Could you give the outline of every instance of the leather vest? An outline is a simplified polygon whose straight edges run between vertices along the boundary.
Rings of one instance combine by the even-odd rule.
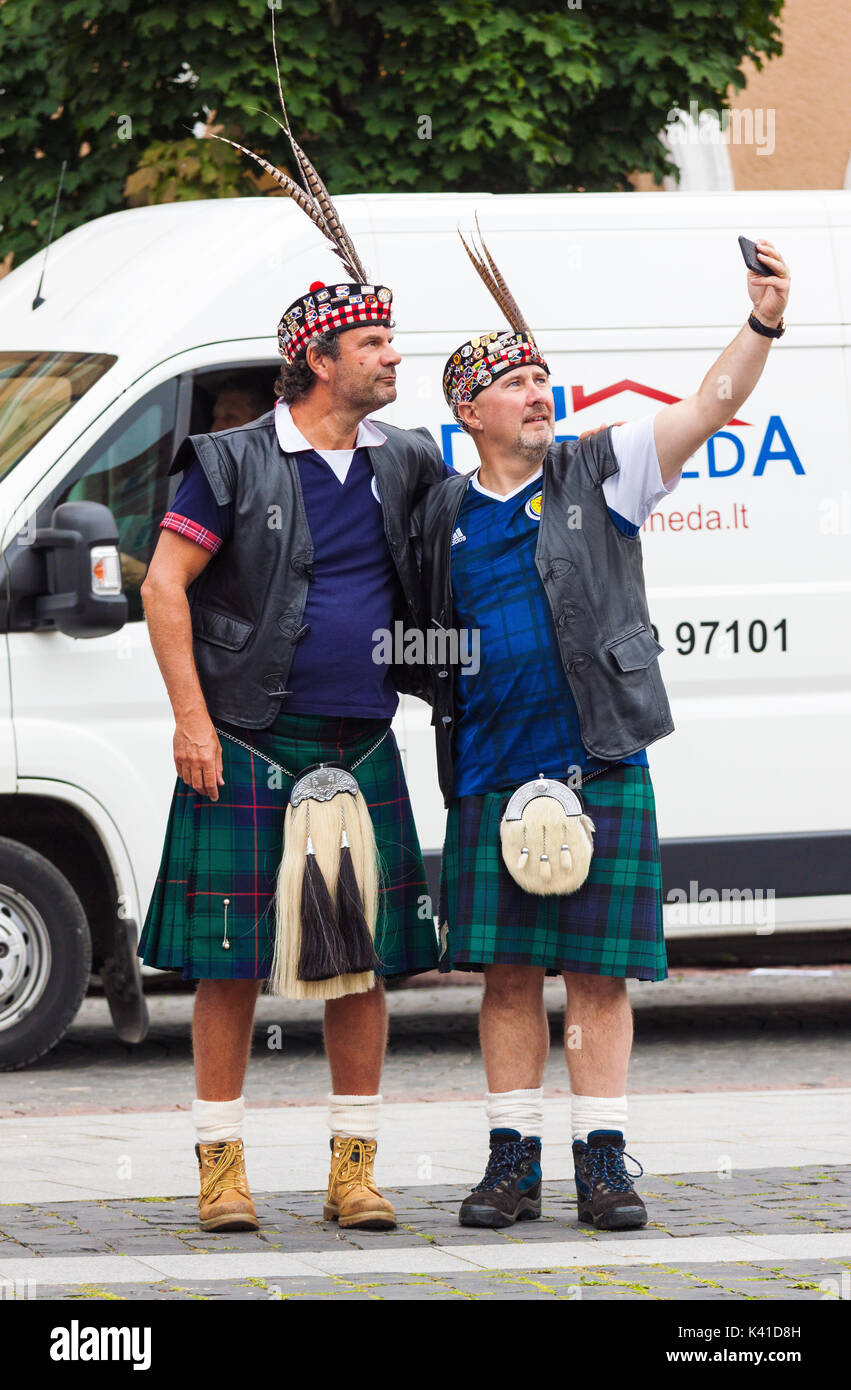
[[[534,560],[548,599],[565,674],[576,703],[582,740],[587,752],[604,760],[621,760],[674,730],[673,720],[657,662],[662,647],[653,637],[645,590],[640,537],[626,537],[610,519],[601,483],[618,470],[608,429],[585,440],[553,445],[544,460],[542,510]],[[412,537],[421,570],[428,623],[435,628],[452,627],[454,619],[451,579],[451,540],[468,481],[461,474],[430,490],[412,521]],[[439,781],[447,807],[452,799],[455,667],[446,662],[431,667]],[[518,717],[522,717],[522,692],[518,692]]]
[[[287,680],[297,643],[307,633],[303,621],[314,555],[295,456],[282,450],[277,440],[273,410],[248,425],[217,433],[192,436],[183,441],[169,471],[179,472],[197,455],[218,504],[234,503],[233,533],[187,590],[193,633],[193,654],[210,717],[252,728],[268,727],[286,704]],[[427,488],[443,476],[443,461],[437,445],[426,429],[404,430],[382,422],[386,443],[367,449],[381,499],[385,534],[403,594],[403,611],[394,615],[412,627],[421,626],[417,572],[408,537],[411,513]],[[396,689],[428,698],[428,673],[419,668],[393,665],[391,671]]]

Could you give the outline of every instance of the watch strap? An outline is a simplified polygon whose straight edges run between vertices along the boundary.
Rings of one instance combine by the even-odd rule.
[[[762,323],[752,311],[747,322],[750,327],[761,336],[772,338],[780,338],[785,331],[785,323],[782,317],[779,324],[773,328]]]

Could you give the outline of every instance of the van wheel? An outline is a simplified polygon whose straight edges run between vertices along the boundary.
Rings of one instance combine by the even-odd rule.
[[[88,986],[92,952],[89,928],[80,900],[68,880],[40,853],[11,839],[0,837],[0,1070],[13,1070],[27,1066],[49,1051],[62,1038],[75,1017]]]

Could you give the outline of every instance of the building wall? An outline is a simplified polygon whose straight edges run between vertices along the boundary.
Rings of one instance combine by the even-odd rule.
[[[713,189],[731,185],[738,190],[763,189],[851,188],[851,0],[786,0],[780,21],[784,52],[759,70],[748,60],[742,66],[748,82],[738,93],[730,89],[729,135],[715,165],[697,145],[679,145],[675,152],[681,165],[680,187]],[[638,191],[665,191],[679,186],[669,179],[658,185],[647,172],[635,172],[630,181]],[[680,98],[684,109],[689,106],[688,92]]]
[[[756,146],[730,143],[729,152],[736,189],[772,189],[841,188],[845,185],[851,153],[851,0],[787,0],[780,18],[784,52],[758,72],[749,61],[743,65],[748,85],[731,98],[732,109],[774,109],[774,152],[759,155]]]

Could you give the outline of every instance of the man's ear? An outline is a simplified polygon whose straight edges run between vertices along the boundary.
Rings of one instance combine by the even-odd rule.
[[[484,428],[474,402],[465,401],[459,402],[457,407],[459,416],[462,423],[469,433],[479,432]]]
[[[328,367],[329,358],[320,351],[315,343],[311,342],[307,345],[305,359],[308,365],[317,377],[324,382],[329,382],[330,374]]]

